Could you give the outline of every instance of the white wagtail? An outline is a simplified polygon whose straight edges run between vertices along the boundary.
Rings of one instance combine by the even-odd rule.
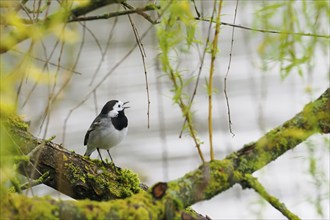
[[[99,149],[105,149],[108,153],[112,162],[114,162],[110,154],[109,149],[118,144],[123,140],[127,133],[128,124],[128,120],[124,113],[125,109],[130,108],[124,106],[129,102],[124,102],[117,100],[111,100],[105,104],[100,113],[94,120],[86,133],[84,141],[84,145],[88,145],[84,156],[89,156],[97,149],[99,155],[103,163],[104,162],[100,153]]]

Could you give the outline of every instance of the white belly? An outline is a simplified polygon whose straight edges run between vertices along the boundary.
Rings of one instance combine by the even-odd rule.
[[[107,128],[103,128],[102,130],[98,130],[97,135],[94,135],[92,134],[88,141],[88,144],[86,144],[90,147],[104,149],[108,150],[109,149],[117,145],[123,140],[127,133],[127,128],[125,128],[119,131],[120,130],[117,130],[113,127],[109,127]]]

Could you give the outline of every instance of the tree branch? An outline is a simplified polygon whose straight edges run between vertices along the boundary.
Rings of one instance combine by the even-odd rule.
[[[44,183],[45,181],[49,176],[49,172],[45,172],[47,173],[42,174],[38,179],[31,181],[25,183],[20,186],[20,191],[25,190]]]
[[[70,10],[63,8],[57,12],[49,16],[45,19],[27,27],[24,31],[20,28],[14,29],[8,33],[6,33],[1,36],[2,40],[0,42],[0,54],[6,52],[11,49],[16,45],[21,42],[27,39],[32,37],[31,33],[35,33],[37,29],[39,31],[38,36],[42,35],[42,33],[51,31],[48,29],[52,25],[57,22],[61,22],[65,23],[69,20],[75,17],[82,16],[80,15],[86,14],[97,9],[110,4],[121,3],[126,0],[90,0],[88,4],[74,8]]]
[[[105,166],[99,160],[93,161],[87,159],[80,155],[68,151],[55,143],[36,139],[36,146],[29,154],[29,161],[22,161],[19,165],[18,169],[21,174],[33,179],[38,179],[43,174],[47,172],[50,173],[49,177],[43,183],[75,199],[105,200],[109,200],[128,197],[140,191],[140,182],[137,175],[128,170],[117,169],[116,173],[113,166],[109,164]]]
[[[158,183],[147,192],[142,191],[124,200],[117,200],[108,202],[76,201],[57,201],[47,198],[26,198],[25,196],[16,194],[6,194],[6,198],[1,205],[1,209],[4,213],[4,217],[12,218],[22,215],[26,218],[33,218],[34,215],[42,216],[49,215],[62,218],[66,217],[81,218],[84,216],[88,216],[92,218],[117,218],[121,219],[134,218],[140,219],[145,218],[157,219],[172,218],[184,218],[183,209],[199,201],[205,200],[209,199],[233,186],[234,184],[244,181],[244,175],[252,173],[273,161],[286,152],[292,149],[312,135],[319,133],[330,133],[330,89],[328,88],[318,99],[306,105],[302,111],[282,125],[270,131],[256,142],[246,145],[240,150],[229,155],[224,160],[205,163],[197,169],[185,175],[181,178],[165,183]],[[75,166],[78,165],[82,173],[86,173],[97,174],[88,167],[80,167],[80,163],[87,163],[104,173],[110,171],[110,176],[114,175],[109,168],[106,170],[97,163],[85,159],[81,156],[62,150],[58,149],[59,152],[65,152],[68,158],[63,157],[59,159],[51,159],[58,162],[57,169],[64,162],[71,163]],[[26,208],[38,204],[42,204],[47,205],[48,209],[42,210],[37,209],[30,212],[25,212]],[[56,149],[51,142],[47,142],[43,145]],[[69,179],[75,178],[81,175],[81,172],[77,175],[71,175]],[[55,178],[62,175],[54,175],[54,171],[49,173]],[[64,169],[58,169],[65,172],[69,168]],[[24,198],[24,203],[16,201],[20,201]],[[41,150],[46,148],[38,146]]]
[[[71,10],[70,15],[77,17],[83,15],[84,15],[90,12],[105,6],[107,5],[114,4],[120,4],[126,1],[127,0],[89,0],[89,3],[86,5],[80,6],[75,8]]]
[[[243,188],[252,188],[263,198],[272,205],[272,206],[278,210],[285,216],[289,219],[292,220],[299,220],[301,219],[289,210],[287,208],[284,203],[282,203],[275,197],[269,194],[266,190],[258,180],[258,179],[249,174],[248,174],[244,176],[244,181],[245,179],[246,183],[242,182],[241,184]]]
[[[153,5],[154,4],[147,5],[143,8],[132,8],[129,10],[121,12],[115,12],[107,14],[85,17],[79,17],[104,6],[112,4],[121,4],[125,2],[125,0],[91,0],[87,5],[79,6],[70,10],[62,9],[55,13],[49,16],[45,19],[26,27],[22,31],[22,28],[16,28],[7,33],[1,35],[2,40],[0,42],[0,54],[6,52],[11,49],[16,45],[27,39],[37,37],[41,35],[46,32],[50,32],[50,25],[54,23],[54,21],[62,23],[72,22],[77,21],[86,21],[102,19],[106,19],[126,14],[137,13],[144,17],[153,24],[157,24],[159,22],[153,20],[147,15],[142,12],[152,10],[159,9],[159,6]],[[256,31],[264,33],[268,33],[283,34],[304,36],[311,37],[330,38],[330,36],[326,35],[307,33],[286,32],[276,31],[274,30],[256,29],[239,25],[221,22],[221,26],[222,25],[230,26],[247,30]],[[30,21],[22,18],[21,21],[21,25],[30,23]],[[196,20],[205,21],[209,21],[208,19],[197,17]],[[31,33],[35,33],[37,32],[41,32],[36,35],[32,35]],[[3,22],[3,16],[1,16],[1,22]]]
[[[135,13],[139,14],[144,17],[150,22],[153,24],[156,22],[154,21],[144,13],[142,12],[147,11],[154,10],[157,8],[159,8],[159,6],[153,5],[148,5],[142,8],[130,8],[127,10],[123,11],[113,12],[105,14],[92,16],[82,17],[75,17],[67,21],[69,22],[84,21],[88,21],[104,19],[108,19],[114,17],[122,16],[123,15],[127,15]]]

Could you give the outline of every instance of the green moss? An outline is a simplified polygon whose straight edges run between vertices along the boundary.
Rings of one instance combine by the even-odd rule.
[[[104,190],[106,187],[110,193],[114,195],[115,198],[125,198],[137,193],[141,190],[139,186],[140,182],[139,178],[136,174],[129,170],[117,170],[117,172],[116,173],[110,172],[103,166],[100,167],[100,172],[96,172],[98,173],[93,175],[89,173],[88,172],[86,178],[90,181],[94,182],[97,186],[98,188]],[[114,181],[109,181],[109,180],[113,180]]]
[[[136,219],[143,219],[147,217],[149,213],[148,212],[145,208],[140,206],[141,207],[138,207],[134,214],[137,215],[133,218]]]
[[[87,200],[71,201],[56,201],[47,197],[43,198],[29,198],[22,195],[14,194],[10,194],[10,200],[6,196],[1,204],[2,211],[1,217],[7,219],[126,219],[163,219],[164,213],[164,205],[166,204],[166,200],[153,200],[149,192],[141,191],[142,192],[124,200],[118,200],[103,202],[99,202]],[[180,218],[180,210],[174,210],[173,215],[176,218]]]
[[[56,205],[52,205],[50,201],[52,198],[48,197],[39,198],[35,200],[27,197],[16,194],[7,194],[3,202],[7,203],[2,211],[2,217],[6,219],[6,216],[13,216],[12,212],[13,213],[18,213],[15,216],[16,219],[50,219],[48,220],[54,219],[58,219],[59,209]]]
[[[126,169],[122,169],[119,174],[116,180],[122,188],[121,197],[127,197],[139,192],[141,189],[139,185],[140,183],[140,179],[139,181],[138,175],[130,170]]]
[[[105,202],[98,202],[87,200],[80,200],[79,202],[75,202],[74,205],[78,208],[78,212],[88,220],[91,219],[104,219],[106,218],[106,214],[109,210],[110,208],[110,204]]]
[[[54,135],[48,138],[49,139],[44,139],[44,142],[47,143],[48,143],[55,139],[57,137]]]
[[[252,169],[251,166],[251,161],[248,161],[245,157],[241,157],[239,160],[239,169],[241,172],[245,172],[251,169]]]
[[[196,170],[192,172],[188,173],[183,177],[176,181],[172,181],[168,183],[168,189],[166,197],[170,198],[174,201],[173,205],[179,210],[188,206],[202,199],[209,199],[214,196],[214,193],[222,191],[230,187],[233,183],[238,181],[241,178],[238,173],[234,175],[234,169],[233,162],[227,158],[222,161],[213,161],[209,163],[205,163]],[[182,198],[182,200],[177,200],[177,198]],[[192,192],[199,192],[197,193],[190,193]]]
[[[227,159],[225,159],[221,161],[211,161],[210,164],[211,175],[211,179],[207,188],[205,191],[205,195],[207,198],[211,198],[214,194],[214,192],[221,191],[229,187],[234,180],[232,175],[234,170],[234,167],[231,161]]]
[[[75,183],[78,179],[84,183],[86,183],[85,173],[77,166],[72,162],[70,163],[65,163],[65,169],[67,169],[70,171],[66,173],[73,175],[68,178],[69,179],[71,183]],[[64,154],[63,159],[65,161],[69,160],[68,159]]]
[[[10,126],[15,127],[21,130],[26,131],[28,130],[29,126],[29,124],[23,121],[22,118],[16,115],[13,115],[7,118],[10,120],[8,122]]]
[[[133,196],[127,199],[123,200],[116,200],[111,202],[111,208],[109,209],[109,213],[106,217],[109,219],[159,219],[160,213],[157,212],[161,209],[162,203],[159,201],[153,201],[150,194],[146,192],[142,191],[140,193]]]

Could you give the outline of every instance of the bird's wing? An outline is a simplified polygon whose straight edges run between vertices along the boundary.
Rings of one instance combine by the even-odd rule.
[[[84,145],[87,145],[89,136],[91,132],[99,127],[101,123],[101,118],[97,117],[93,122],[86,133],[84,140]]]

